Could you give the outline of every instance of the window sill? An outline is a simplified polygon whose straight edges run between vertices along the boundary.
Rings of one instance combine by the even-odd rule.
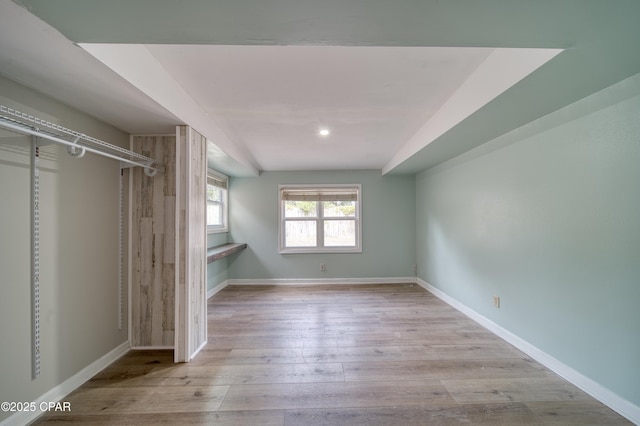
[[[211,229],[207,229],[207,233],[208,235],[211,234],[225,233],[229,232],[228,228],[215,228]]]
[[[328,254],[335,253],[339,254],[350,253],[362,253],[362,248],[333,248],[329,249],[325,248],[320,248],[298,249],[289,248],[279,250],[279,254]]]

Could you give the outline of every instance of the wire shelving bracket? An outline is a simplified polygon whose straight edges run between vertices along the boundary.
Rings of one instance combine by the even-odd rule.
[[[154,176],[163,169],[156,161],[148,157],[61,126],[5,106],[0,104],[0,127],[21,134],[31,136],[31,271],[31,329],[32,379],[39,378],[41,371],[40,310],[40,289],[41,285],[40,264],[40,168],[39,164],[41,140],[46,140],[66,146],[67,153],[72,157],[81,158],[88,152],[120,161],[120,183],[119,266],[119,296],[118,328],[123,329],[123,273],[122,269],[124,250],[123,223],[124,205],[123,195],[124,185],[122,172],[124,168],[137,167],[142,167],[146,175],[150,177]]]
[[[155,160],[134,152],[89,136],[85,134],[78,132],[2,105],[0,105],[0,127],[23,134],[39,137],[66,146],[68,154],[77,158],[83,157],[87,151],[93,153],[120,161],[122,167],[143,167],[147,176],[154,176],[160,169]]]

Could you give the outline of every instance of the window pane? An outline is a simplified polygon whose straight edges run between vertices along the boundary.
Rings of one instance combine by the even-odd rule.
[[[356,205],[356,201],[323,201],[323,217],[355,217]]]
[[[223,224],[222,205],[218,204],[208,203],[207,206],[207,225],[209,226],[213,225],[218,226],[222,226]]]
[[[316,225],[316,221],[298,221],[293,220],[285,222],[285,247],[315,247],[317,244]]]
[[[360,184],[346,185],[347,184],[309,185],[294,184],[290,185],[278,185],[279,226],[280,242],[279,252],[284,254],[293,253],[323,253],[338,252],[342,253],[361,252],[361,234],[360,220],[362,204]]]
[[[285,211],[285,217],[317,217],[317,201],[284,201]]]
[[[222,189],[212,185],[207,185],[207,200],[210,201],[222,202],[223,191]]]
[[[324,240],[325,246],[338,246],[342,247],[347,246],[356,246],[356,220],[328,220],[324,222]]]

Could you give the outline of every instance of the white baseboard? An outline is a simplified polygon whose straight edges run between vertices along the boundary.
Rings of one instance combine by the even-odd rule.
[[[111,351],[101,357],[62,383],[47,392],[34,401],[37,408],[39,408],[41,403],[57,402],[62,400],[66,396],[86,382],[92,377],[104,369],[109,365],[130,351],[130,342],[126,341]],[[19,425],[24,425],[30,423],[44,412],[39,410],[32,412],[18,412],[4,420],[0,422],[0,426]]]
[[[531,357],[593,397],[636,424],[640,424],[640,408],[612,391],[580,373],[528,342],[497,324],[428,283],[418,278],[417,283],[435,296],[478,323]]]
[[[404,284],[409,283],[416,283],[416,277],[384,277],[380,278],[313,278],[291,279],[232,279],[228,280],[228,285],[316,285],[320,284],[324,285],[331,284],[379,284],[400,283]]]
[[[153,350],[174,350],[174,346],[132,346],[131,348],[132,352],[134,350],[138,351]]]
[[[220,291],[229,285],[229,280],[226,280],[222,282],[222,283],[207,291],[207,299],[211,298],[213,296]]]

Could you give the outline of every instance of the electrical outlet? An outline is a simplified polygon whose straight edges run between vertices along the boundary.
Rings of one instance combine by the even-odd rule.
[[[322,263],[321,265],[320,263],[320,271],[326,271],[326,264]]]
[[[500,307],[500,297],[498,296],[493,296],[493,300],[494,306],[495,307],[499,309]]]
[[[417,266],[416,264],[412,264],[411,267],[412,271],[415,272],[417,271]]]

